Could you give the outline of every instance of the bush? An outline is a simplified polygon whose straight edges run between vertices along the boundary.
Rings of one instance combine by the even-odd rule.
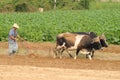
[[[13,12],[14,11],[13,6],[13,5],[9,3],[7,4],[2,5],[1,9],[0,7],[0,12]]]
[[[87,0],[80,0],[80,2],[78,4],[77,8],[80,9],[89,9],[89,2],[91,1]]]
[[[18,12],[25,12],[29,11],[26,3],[21,3],[23,4],[17,4],[15,7],[15,11]]]

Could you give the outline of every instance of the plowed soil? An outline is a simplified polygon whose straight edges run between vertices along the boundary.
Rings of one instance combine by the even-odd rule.
[[[72,58],[71,58],[65,54],[62,59],[56,58],[55,60],[52,56],[52,51],[55,46],[55,43],[51,43],[47,42],[43,43],[38,43],[22,42],[18,42],[19,44],[19,52],[16,54],[12,56],[9,56],[8,53],[8,43],[6,42],[0,42],[0,80],[39,80],[37,79],[42,80],[120,80],[120,46],[118,45],[109,45],[109,47],[99,51],[96,51],[93,60],[89,60],[84,57],[85,56],[80,56],[75,60]]]

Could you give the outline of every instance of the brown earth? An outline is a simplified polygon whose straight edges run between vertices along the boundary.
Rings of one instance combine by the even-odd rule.
[[[45,50],[51,50],[55,47],[55,43],[45,42],[41,42],[33,43],[25,41],[26,42],[18,42],[20,48],[29,49],[35,49],[38,50],[36,49]],[[108,48],[104,48],[102,52],[115,53],[120,53],[120,45],[114,45],[110,44]],[[3,48],[8,48],[8,43],[6,42],[0,42],[0,47]]]
[[[94,59],[90,61],[91,60],[86,59],[83,57],[79,58],[79,57],[75,60],[71,58],[67,57],[63,57],[63,59],[59,59],[59,58],[54,59],[48,54],[51,54],[53,48],[54,48],[55,45],[56,44],[47,42],[43,43],[37,43],[23,42],[19,42],[19,47],[21,50],[18,54],[12,56],[8,56],[7,54],[8,44],[7,42],[0,42],[0,80],[9,80],[7,79],[14,80],[22,80],[20,79],[27,80],[35,80],[39,79],[40,80],[64,80],[87,80],[120,80],[120,46],[118,45],[109,45],[109,47],[107,48],[105,48],[101,51],[97,51]],[[22,53],[22,49],[23,50],[28,50],[27,54],[21,55],[19,54]],[[106,58],[110,55],[113,56],[111,57],[109,57],[109,59],[104,60],[101,56],[101,55]],[[40,56],[44,54],[48,55],[46,56]],[[116,58],[114,59],[111,58],[114,57]],[[98,58],[96,57],[100,57],[100,59]],[[104,54],[101,54],[102,53]]]

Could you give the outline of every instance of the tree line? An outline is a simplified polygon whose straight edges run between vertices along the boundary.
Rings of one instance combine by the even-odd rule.
[[[10,0],[12,1],[6,0],[1,0],[0,3],[0,12],[31,12],[38,11],[38,8],[45,8],[43,9],[47,11],[48,10],[58,9],[69,10],[76,10],[85,9],[89,9],[89,4],[91,1],[95,1],[93,0]]]

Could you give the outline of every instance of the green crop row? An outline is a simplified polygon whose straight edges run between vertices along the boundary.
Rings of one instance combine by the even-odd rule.
[[[103,10],[78,10],[56,11],[50,11],[41,13],[37,12],[33,13],[8,13],[0,14],[0,41],[2,41],[7,40],[9,31],[12,27],[13,24],[16,23],[20,26],[20,29],[18,29],[18,32],[20,36],[29,41],[35,41],[33,42],[40,41],[55,41],[56,35],[63,32],[87,32],[92,31],[98,34],[99,35],[103,33],[106,35],[107,39],[108,42],[114,44],[120,44],[120,11],[119,9],[109,10],[111,9]]]

